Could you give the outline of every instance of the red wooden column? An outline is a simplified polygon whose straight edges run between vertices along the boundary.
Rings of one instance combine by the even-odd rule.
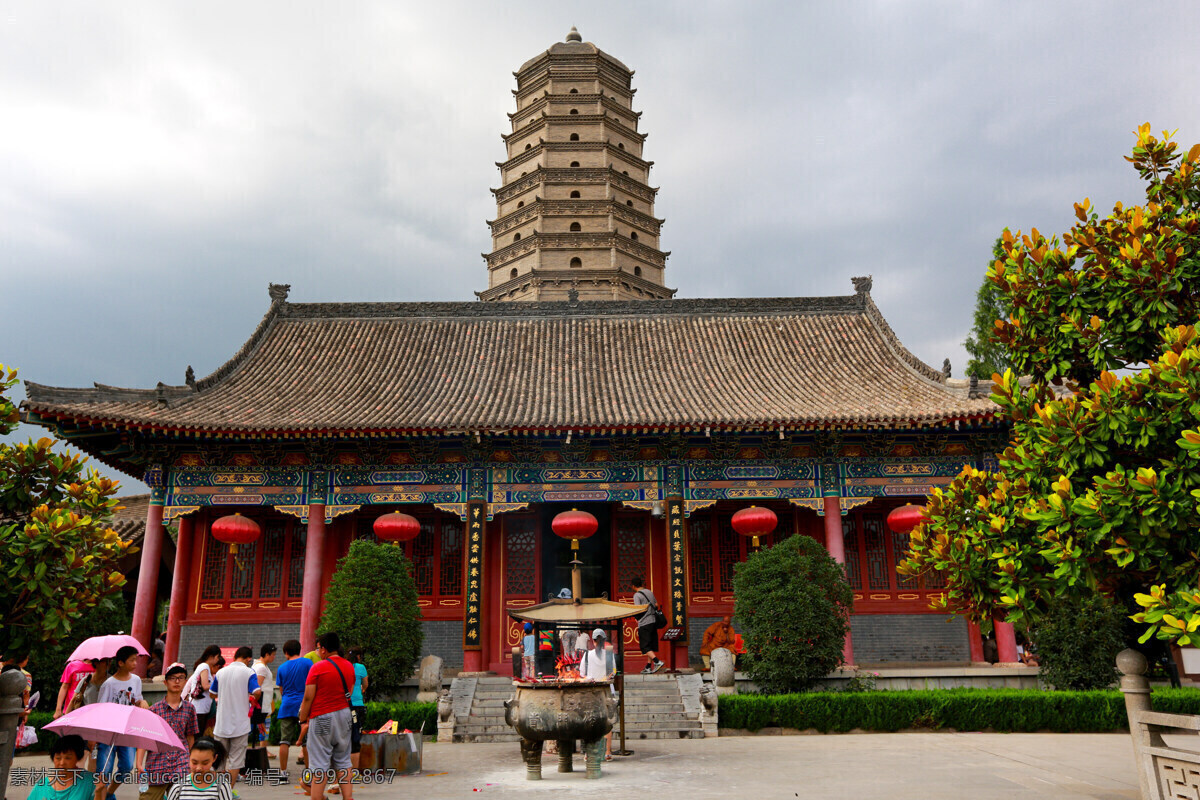
[[[152,499],[148,507],[144,538],[142,547],[132,623],[132,634],[148,652],[152,652],[154,619],[159,571],[162,555],[162,547],[164,532],[162,524],[163,506],[161,499]],[[141,656],[138,660],[138,673],[144,677],[149,656]]]
[[[302,591],[300,634],[302,653],[310,651],[315,647],[316,632],[321,610],[321,585],[324,568],[325,544],[325,503],[313,503],[308,506],[308,520],[305,554],[305,567]]]
[[[1019,663],[1014,625],[1011,623],[994,620],[994,624],[998,654],[998,661],[1002,664],[1014,664]]]
[[[182,620],[186,612],[188,579],[191,571],[189,558],[193,543],[194,520],[189,515],[179,518],[178,533],[168,614],[167,633],[163,662],[164,668],[178,660],[179,644]]]
[[[986,663],[983,647],[983,642],[981,632],[978,624],[969,620],[967,622],[967,631],[970,656],[970,660],[972,664],[979,664]]]
[[[840,499],[838,495],[828,495],[823,497],[826,541],[826,547],[832,558],[844,567],[846,562]],[[843,657],[845,667],[854,665],[854,659],[851,633],[848,629],[844,645]]]

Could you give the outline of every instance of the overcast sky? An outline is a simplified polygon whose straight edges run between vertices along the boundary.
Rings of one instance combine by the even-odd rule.
[[[658,202],[669,282],[681,298],[851,294],[851,276],[874,274],[874,298],[908,348],[934,366],[948,356],[961,377],[974,300],[994,239],[1004,227],[1060,232],[1071,225],[1072,203],[1088,196],[1102,209],[1142,197],[1127,155],[1138,123],[1177,130],[1185,146],[1200,140],[1200,5],[1192,3],[645,2],[94,2],[0,2],[0,363],[20,367],[22,379],[62,386],[180,384],[190,363],[202,377],[235,353],[268,308],[267,282],[291,283],[293,301],[471,300],[487,284],[481,253],[491,248],[487,226],[515,84],[512,71],[578,26],[582,36],[632,67]]]

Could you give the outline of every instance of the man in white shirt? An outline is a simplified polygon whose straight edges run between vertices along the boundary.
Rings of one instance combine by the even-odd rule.
[[[235,652],[234,659],[219,671],[210,685],[210,694],[217,702],[217,710],[213,732],[214,738],[222,744],[228,754],[225,765],[231,787],[235,786],[241,769],[244,767],[248,736],[251,730],[250,711],[250,699],[252,695],[257,698],[263,696],[254,671],[250,666],[253,650],[248,646],[242,646]]]
[[[260,708],[254,712],[251,719],[252,729],[250,739],[256,747],[265,746],[268,721],[273,709],[273,697],[275,685],[274,677],[269,665],[275,660],[277,649],[273,643],[265,643],[260,650],[260,658],[254,662],[252,667],[262,692]]]

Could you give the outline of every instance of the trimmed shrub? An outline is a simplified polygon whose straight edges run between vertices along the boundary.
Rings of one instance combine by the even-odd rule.
[[[390,719],[399,723],[400,730],[424,731],[426,740],[435,739],[437,730],[437,716],[436,703],[398,702],[367,702],[366,707],[367,711],[363,731],[374,730]],[[279,730],[277,721],[273,717],[268,743],[278,744]]]
[[[412,574],[412,565],[400,547],[361,540],[352,543],[347,555],[340,560],[326,595],[326,604],[317,633],[336,632],[344,649],[362,647],[369,676],[369,695],[384,696],[396,691],[413,673],[420,657],[423,639],[417,593]]]
[[[1115,664],[1116,654],[1126,646],[1124,634],[1125,612],[1102,595],[1061,600],[1031,634],[1037,649],[1041,676],[1046,684],[1057,689],[1074,690],[1104,689],[1114,685],[1119,677]]]
[[[1035,732],[1110,732],[1128,728],[1123,695],[1118,691],[1043,691],[1008,689],[955,689],[941,690],[883,691],[857,693],[829,692],[777,695],[729,695],[720,697],[719,727],[755,731],[768,727],[815,729],[822,732],[844,732],[855,729],[880,732],[925,728],[932,729],[949,728],[960,731]],[[1189,689],[1156,689],[1151,696],[1154,710],[1168,713],[1200,714],[1200,691]]]
[[[744,669],[765,692],[787,692],[805,689],[840,665],[853,597],[843,570],[819,543],[807,536],[792,535],[772,547],[751,555],[745,562],[736,566],[734,575],[735,619],[744,637],[746,652],[743,658]]]

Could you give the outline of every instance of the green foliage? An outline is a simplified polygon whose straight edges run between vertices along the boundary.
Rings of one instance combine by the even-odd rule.
[[[74,624],[89,610],[120,591],[125,582],[117,563],[131,548],[108,525],[116,506],[117,483],[84,466],[87,460],[77,455],[56,453],[50,438],[13,445],[0,442],[0,651],[33,651],[68,637]],[[0,366],[0,436],[12,432],[18,420],[18,411],[5,394],[16,382],[16,371]]]
[[[993,397],[1011,426],[1011,439],[994,474],[967,467],[948,487],[933,491],[925,508],[929,522],[913,530],[902,575],[942,571],[949,585],[936,607],[969,616],[989,630],[993,614],[1035,628],[1053,606],[1075,595],[1134,596],[1146,610],[1133,618],[1161,638],[1189,644],[1200,623],[1200,564],[1193,539],[1200,526],[1200,402],[1200,343],[1194,327],[1200,307],[1200,144],[1182,157],[1173,141],[1153,138],[1147,126],[1141,126],[1131,160],[1146,183],[1147,204],[1127,208],[1118,202],[1110,215],[1100,219],[1087,200],[1075,206],[1079,223],[1063,237],[1066,249],[1037,232],[1003,235],[1004,257],[987,274],[1006,296],[1011,318],[996,326],[998,340],[1008,348],[1016,372],[1033,375],[1033,385],[1022,387],[1011,370],[996,384]],[[1047,384],[1065,379],[1075,391],[1060,398]],[[1130,368],[1122,378],[1108,370]]]
[[[325,609],[318,628],[318,634],[332,631],[338,634],[343,648],[361,647],[370,677],[369,693],[378,696],[394,692],[411,676],[419,660],[423,639],[417,591],[412,576],[412,565],[401,548],[390,544],[377,544],[362,540],[353,542],[347,555],[339,561],[325,599]]]
[[[816,541],[806,536],[793,535],[770,548],[762,550],[735,567],[734,584],[736,622],[744,637],[746,652],[743,658],[744,668],[764,691],[795,691],[805,688],[840,665],[853,597],[842,569]]]
[[[118,593],[104,599],[101,604],[84,613],[72,626],[70,634],[55,644],[42,647],[33,652],[27,668],[33,677],[33,690],[41,693],[39,709],[53,711],[60,686],[60,679],[70,653],[84,640],[92,636],[104,635],[131,630],[131,614],[122,595]]]
[[[363,730],[368,731],[375,730],[386,721],[393,720],[399,723],[399,730],[424,731],[426,742],[436,738],[437,726],[437,716],[436,703],[398,702],[368,702],[366,706],[367,712]],[[277,721],[273,718],[269,741],[273,745],[279,743],[279,729]]]
[[[719,727],[756,731],[769,726],[826,732],[866,731],[893,732],[908,729],[933,729],[948,728],[960,731],[1034,732],[1110,732],[1128,728],[1123,696],[1119,691],[1046,691],[1003,689],[955,689],[943,690],[882,691],[855,693],[833,692],[775,695],[726,695],[719,698]],[[1156,689],[1151,696],[1154,710],[1169,713],[1200,714],[1200,690]]]
[[[1102,689],[1112,686],[1120,676],[1115,667],[1116,654],[1126,646],[1123,627],[1125,611],[1104,597],[1072,598],[1054,607],[1044,620],[1031,634],[1037,646],[1041,677],[1047,684],[1059,689],[1078,690]]]
[[[972,331],[964,343],[965,348],[971,357],[966,368],[966,375],[983,380],[991,379],[994,374],[1002,374],[1012,366],[1007,349],[1003,344],[994,339],[996,321],[1008,319],[1007,297],[986,274],[977,292]],[[997,238],[993,246],[992,263],[1003,260],[1005,256],[1001,239]]]

